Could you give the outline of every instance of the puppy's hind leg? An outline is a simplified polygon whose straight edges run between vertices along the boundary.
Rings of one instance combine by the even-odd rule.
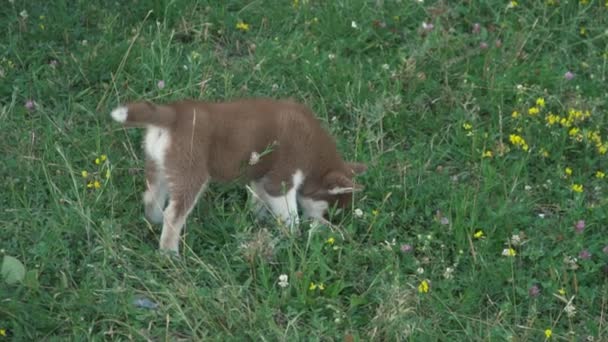
[[[160,239],[160,249],[173,252],[178,253],[179,249],[179,241],[182,229],[188,216],[206,185],[208,181],[208,176],[204,173],[199,171],[196,173],[190,173],[193,178],[183,177],[178,177],[168,178],[169,188],[169,203],[163,214],[164,218],[162,231]]]

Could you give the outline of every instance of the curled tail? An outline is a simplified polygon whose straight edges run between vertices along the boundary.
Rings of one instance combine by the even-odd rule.
[[[166,106],[158,105],[148,102],[136,102],[117,107],[111,113],[111,117],[116,121],[125,125],[132,126],[145,126],[150,125],[160,127],[166,127],[172,125],[176,119],[176,113],[173,108]]]

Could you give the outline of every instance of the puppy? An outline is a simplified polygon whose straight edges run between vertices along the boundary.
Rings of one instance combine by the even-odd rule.
[[[365,172],[365,164],[345,162],[338,152],[334,141],[307,107],[298,103],[265,99],[250,99],[223,103],[211,103],[186,100],[160,106],[147,102],[137,102],[118,107],[110,113],[114,120],[127,126],[146,127],[145,144],[147,189],[143,196],[146,216],[150,221],[163,224],[160,242],[160,249],[178,252],[180,233],[188,215],[210,180],[227,181],[241,179],[249,183],[254,195],[256,212],[268,208],[278,218],[293,229],[299,223],[298,204],[306,218],[322,220],[328,208],[334,205],[345,207],[352,201],[352,193],[363,188],[352,180],[354,175]]]

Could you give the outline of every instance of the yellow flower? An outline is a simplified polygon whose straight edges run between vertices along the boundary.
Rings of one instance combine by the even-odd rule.
[[[560,288],[558,291],[559,294],[563,296],[565,296],[566,292],[564,288]]]
[[[598,152],[603,155],[604,153],[605,155],[608,151],[608,143],[606,143],[600,146],[598,146]]]
[[[95,189],[99,189],[101,187],[101,183],[100,182],[96,180],[96,181],[93,182],[93,186]]]
[[[540,152],[542,156],[542,157],[546,158],[549,157],[549,153],[546,149],[542,148],[541,148]]]
[[[484,232],[480,229],[476,231],[473,236],[475,237],[473,238],[480,239],[484,237]]]
[[[511,115],[513,117],[511,118],[516,118],[520,116],[520,113],[517,111],[513,111]]]
[[[571,190],[578,193],[582,193],[584,189],[582,184],[572,184],[571,186]]]
[[[333,237],[331,237],[327,239],[326,242],[327,244],[332,245],[334,244],[335,240],[335,238]]]
[[[566,167],[564,171],[567,176],[571,176],[573,172],[573,171],[570,167]]]
[[[248,31],[250,27],[249,24],[245,23],[241,21],[236,24],[236,28],[239,30],[244,31]]]
[[[100,158],[96,158],[94,162],[95,162],[96,165],[99,165],[101,162]]]
[[[552,334],[552,330],[550,329],[546,329],[544,332],[545,335],[547,339],[551,338]]]
[[[537,98],[536,103],[536,104],[542,108],[545,107],[545,102],[544,98]]]
[[[603,179],[605,177],[605,173],[599,170],[598,170],[595,175],[595,177],[599,179]]]
[[[517,254],[516,250],[512,248],[507,248],[509,249],[504,249],[502,253],[503,256],[513,257],[517,255]]]
[[[581,26],[580,29],[580,34],[581,36],[585,36],[587,33],[586,27],[585,26]]]
[[[322,291],[326,288],[325,287],[323,283],[319,283],[318,285],[318,289],[321,291]]]
[[[83,178],[87,178],[88,176],[88,172],[85,170],[84,169],[81,173],[81,175]]]
[[[514,0],[510,1],[510,2],[508,6],[508,8],[514,8],[518,6],[518,2]]]
[[[5,337],[6,337],[6,329],[2,328],[1,330],[0,328],[0,336]]]
[[[526,142],[521,136],[514,134],[510,134],[509,139],[509,140],[514,146],[518,146],[519,147],[525,151],[527,151],[529,147],[528,146]]]
[[[541,110],[537,107],[535,106],[528,109],[528,114],[534,116],[532,115],[537,115],[540,111]]]
[[[104,154],[103,153],[100,157],[101,162],[103,162],[107,160],[107,156]]]
[[[379,210],[375,209],[373,210],[372,211],[372,215],[374,216],[378,216],[379,212]]]
[[[559,115],[555,115],[551,113],[549,113],[546,118],[547,123],[550,127],[551,126],[561,121],[559,120],[561,119]]]
[[[418,292],[421,293],[428,293],[429,289],[429,282],[428,284],[427,280],[423,280],[419,285],[418,288]]]
[[[493,152],[491,150],[487,150],[483,152],[482,155],[483,158],[492,158],[493,156]]]
[[[314,291],[317,287],[317,285],[313,282],[311,282],[309,286],[309,290],[312,291]]]
[[[579,133],[580,129],[576,127],[574,127],[570,129],[568,135],[569,133],[569,136],[573,137],[577,135]]]
[[[462,124],[463,129],[464,129],[468,131],[472,129],[472,125],[470,123],[466,122]]]

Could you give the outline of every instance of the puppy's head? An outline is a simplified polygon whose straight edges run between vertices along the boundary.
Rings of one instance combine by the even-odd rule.
[[[313,194],[313,198],[318,201],[326,201],[329,207],[347,208],[352,203],[353,195],[356,192],[363,190],[363,186],[354,182],[354,177],[359,174],[361,174],[367,170],[367,166],[360,163],[351,163],[349,162],[344,164],[344,168],[339,170],[332,170],[323,177],[321,188]]]

